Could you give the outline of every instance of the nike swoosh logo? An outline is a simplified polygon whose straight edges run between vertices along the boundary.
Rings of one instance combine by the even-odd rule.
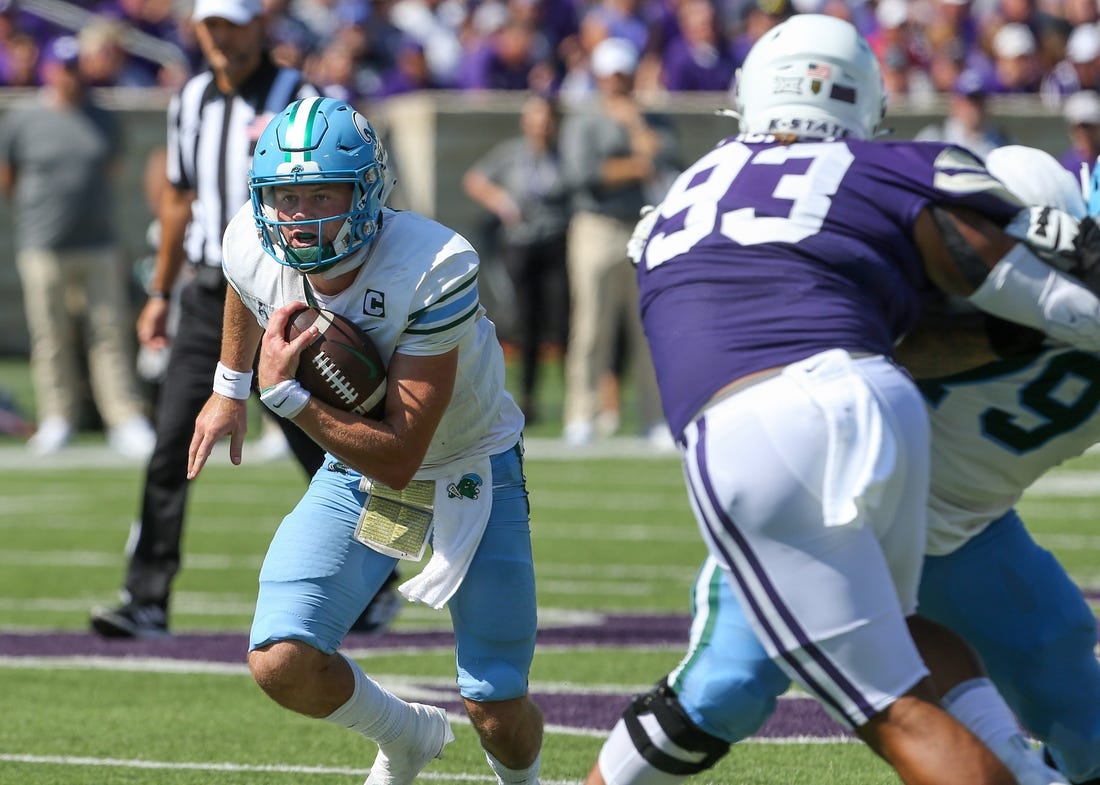
[[[283,398],[273,404],[274,407],[277,408],[283,405],[289,398],[289,394],[285,394]]]
[[[222,374],[222,378],[228,381],[238,381],[240,377],[235,375],[229,375],[223,372]]]

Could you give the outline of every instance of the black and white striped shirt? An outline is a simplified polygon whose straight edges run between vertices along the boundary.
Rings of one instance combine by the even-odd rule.
[[[299,71],[277,67],[265,56],[261,67],[233,94],[222,94],[215,83],[213,71],[208,70],[191,78],[171,101],[168,109],[167,172],[169,182],[176,188],[195,191],[196,199],[192,206],[192,217],[185,239],[185,254],[191,262],[221,268],[221,238],[230,218],[248,199],[247,175],[257,140],[270,118],[294,100],[318,95],[316,89],[304,82]]]

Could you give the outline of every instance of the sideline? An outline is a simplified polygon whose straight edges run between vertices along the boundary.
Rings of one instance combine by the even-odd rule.
[[[130,467],[144,467],[145,460],[122,457],[102,443],[74,444],[48,456],[36,456],[29,453],[21,443],[10,443],[0,446],[0,471],[51,471],[94,468],[112,469]],[[538,460],[580,460],[624,458],[678,461],[678,452],[673,448],[655,448],[641,437],[613,437],[581,447],[571,447],[558,439],[546,437],[529,437],[524,440],[526,458]],[[216,450],[208,462],[214,465],[229,465],[228,448]],[[245,461],[249,461],[248,450],[255,445],[245,442]],[[288,456],[277,461],[292,461]]]
[[[224,762],[170,762],[145,760],[64,756],[49,756],[0,753],[0,762],[85,767],[128,768],[150,770],[180,770],[222,772],[286,773],[302,775],[318,775],[365,776],[369,769],[357,768],[305,766],[291,765],[249,765]],[[416,776],[418,780],[458,781],[469,782],[495,782],[494,777],[459,773],[422,772]],[[572,781],[540,779],[544,785],[576,785]]]

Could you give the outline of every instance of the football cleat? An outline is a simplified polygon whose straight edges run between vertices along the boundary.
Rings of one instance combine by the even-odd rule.
[[[432,759],[442,757],[443,748],[455,738],[444,709],[417,703],[409,703],[410,713],[407,727],[399,738],[384,748],[380,748],[365,785],[411,785],[422,770]]]
[[[167,616],[164,608],[155,604],[138,604],[128,603],[117,608],[100,608],[92,612],[90,622],[92,630],[104,638],[158,638],[168,636]]]

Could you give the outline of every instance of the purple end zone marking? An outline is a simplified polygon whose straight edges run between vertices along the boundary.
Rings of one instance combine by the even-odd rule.
[[[852,732],[831,718],[817,701],[808,697],[797,697],[779,701],[775,712],[752,738],[765,739],[779,739],[795,737],[828,737],[845,736],[856,738]]]
[[[188,633],[155,640],[104,639],[90,633],[76,632],[0,633],[0,657],[87,657],[154,658],[239,664],[246,663],[247,635],[240,633]],[[548,626],[539,630],[539,644],[562,646],[596,646],[683,645],[688,637],[690,617],[679,615],[609,615],[591,624]],[[592,694],[581,690],[531,694],[543,710],[548,724],[585,729],[610,730],[631,698],[630,694]],[[762,739],[851,736],[847,730],[830,718],[815,700],[803,697],[780,700],[775,713],[754,737]],[[347,648],[380,649],[454,646],[451,631],[417,632],[391,631],[378,638],[351,633],[345,641]],[[454,714],[465,713],[456,690],[453,699],[440,702]],[[1082,592],[1089,601],[1100,601],[1100,590],[1092,589]],[[638,682],[657,678],[662,674],[639,674]]]
[[[167,638],[147,640],[106,639],[84,632],[59,632],[55,633],[0,633],[0,656],[78,656],[151,657],[233,663],[244,663],[247,651],[247,636],[235,633],[179,634]],[[639,645],[679,645],[687,640],[690,623],[689,617],[668,615],[664,616],[606,616],[596,625],[573,625],[541,628],[538,643],[546,645],[626,646]],[[453,646],[453,635],[450,631],[416,632],[391,631],[379,638],[351,633],[345,640],[346,647],[374,649]]]

